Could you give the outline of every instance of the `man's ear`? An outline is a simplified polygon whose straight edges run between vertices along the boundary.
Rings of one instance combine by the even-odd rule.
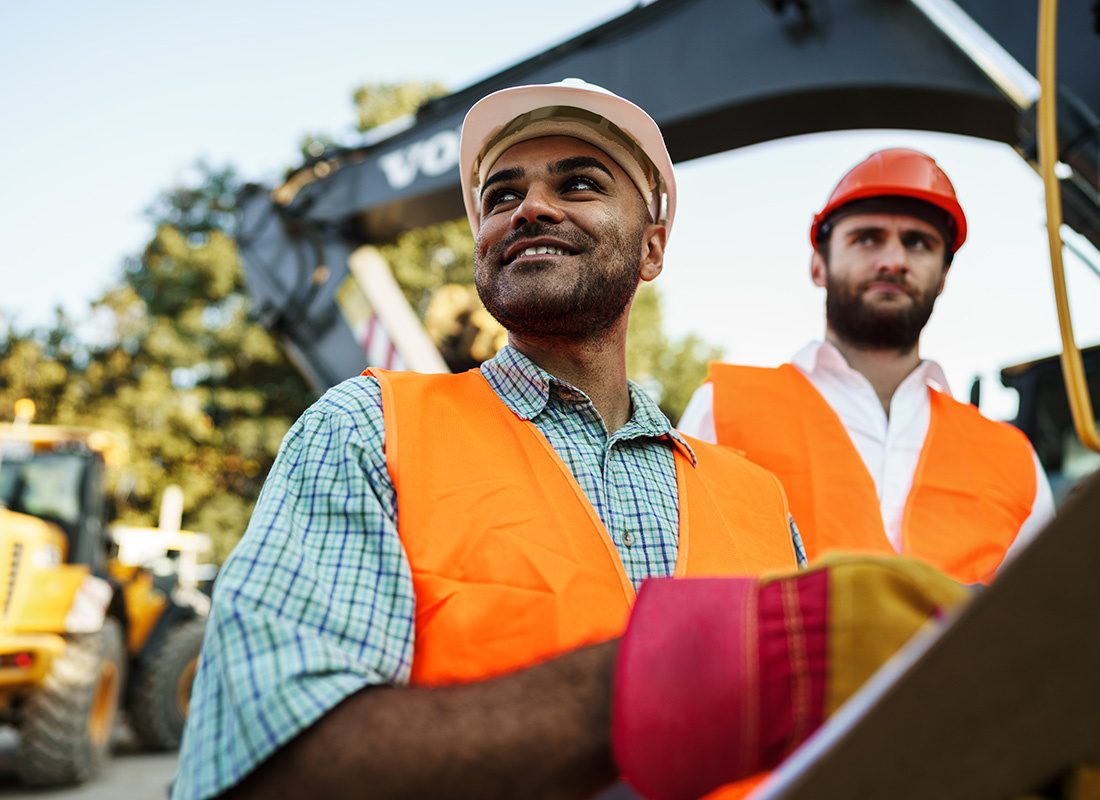
[[[667,230],[663,224],[649,223],[645,228],[640,255],[639,276],[642,281],[652,281],[660,274],[663,268],[663,261],[665,245],[667,238]]]
[[[813,284],[819,287],[826,287],[827,283],[827,266],[825,258],[816,248],[811,257],[810,268],[810,273]]]
[[[944,290],[947,277],[951,265],[947,262],[944,266],[936,291],[937,298],[942,292]]]

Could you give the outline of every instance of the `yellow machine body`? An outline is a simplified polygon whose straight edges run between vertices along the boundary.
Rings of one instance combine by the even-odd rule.
[[[57,526],[35,517],[0,508],[0,691],[10,687],[37,683],[47,673],[53,660],[64,648],[66,622],[78,591],[90,573],[86,566],[64,564],[67,539]]]
[[[132,655],[139,653],[145,645],[169,602],[168,596],[154,586],[153,576],[147,570],[131,565],[124,565],[117,561],[113,561],[108,564],[109,573],[123,588],[128,623],[127,650]]]

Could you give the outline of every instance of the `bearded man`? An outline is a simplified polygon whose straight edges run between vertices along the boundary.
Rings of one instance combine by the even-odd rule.
[[[1051,491],[1030,442],[1016,428],[986,419],[974,407],[952,400],[941,366],[921,357],[918,340],[945,285],[952,259],[967,237],[966,220],[949,178],[929,156],[909,149],[887,149],[871,155],[843,177],[811,225],[811,279],[826,290],[826,341],[809,343],[789,363],[775,369],[713,364],[708,382],[696,392],[680,423],[681,431],[737,449],[781,477],[810,559],[831,550],[899,553],[925,560],[963,583],[988,582],[1012,551],[1030,538],[1053,514]]]
[[[463,195],[476,242],[476,284],[486,306],[509,330],[509,345],[478,369],[451,376],[370,370],[331,389],[288,433],[244,537],[219,575],[173,794],[174,798],[581,798],[603,790],[623,774],[649,798],[692,798],[774,764],[802,740],[906,635],[849,653],[829,643],[831,629],[850,630],[875,604],[828,603],[831,591],[874,583],[890,596],[891,632],[909,632],[960,597],[958,585],[924,566],[850,562],[798,573],[799,544],[777,479],[730,450],[681,437],[646,394],[626,379],[625,340],[629,308],[638,283],[658,277],[675,210],[675,178],[660,130],[641,108],[599,87],[572,80],[503,90],[478,101],[464,121],[460,154]],[[693,579],[689,576],[751,576],[778,569],[779,577]]]

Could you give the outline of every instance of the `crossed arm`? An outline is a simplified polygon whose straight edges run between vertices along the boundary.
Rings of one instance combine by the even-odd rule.
[[[239,784],[221,796],[227,800],[298,798],[305,796],[332,798],[416,798],[444,796],[458,798],[573,798],[589,796],[616,779],[608,736],[611,678],[618,640],[581,649],[528,669],[486,681],[442,688],[372,687],[354,693],[272,755]]]

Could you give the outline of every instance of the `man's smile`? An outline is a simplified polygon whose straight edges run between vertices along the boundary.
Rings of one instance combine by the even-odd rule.
[[[502,259],[502,265],[508,265],[517,262],[521,263],[525,261],[547,256],[572,256],[578,253],[576,248],[560,239],[548,237],[540,237],[536,238],[523,238],[517,241],[507,248]]]

